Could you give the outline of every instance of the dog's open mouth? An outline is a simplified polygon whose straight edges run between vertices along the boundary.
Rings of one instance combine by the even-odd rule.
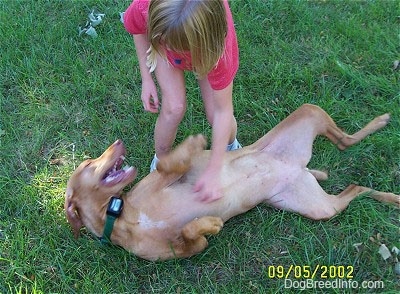
[[[115,162],[111,169],[108,170],[104,176],[103,180],[102,178],[102,183],[105,185],[110,186],[114,185],[131,178],[131,177],[135,175],[136,170],[135,168],[130,166],[126,166],[123,168],[121,168],[125,158],[122,154]]]

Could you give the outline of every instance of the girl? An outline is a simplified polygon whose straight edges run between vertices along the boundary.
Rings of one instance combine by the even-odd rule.
[[[186,110],[186,100],[184,70],[193,71],[198,81],[201,92],[207,119],[212,127],[211,155],[204,172],[197,181],[194,187],[200,201],[210,202],[223,197],[220,187],[220,174],[223,162],[224,152],[241,148],[236,138],[237,126],[233,111],[232,96],[233,80],[237,71],[239,62],[237,40],[231,13],[227,0],[134,0],[124,14],[124,25],[127,31],[133,35],[142,81],[142,90],[141,97],[145,111],[157,113],[160,105],[156,85],[150,72],[154,71],[162,96],[162,106],[156,124],[154,133],[155,147],[156,154],[151,165],[151,170],[155,169],[157,160],[168,153],[176,137],[177,130]]]

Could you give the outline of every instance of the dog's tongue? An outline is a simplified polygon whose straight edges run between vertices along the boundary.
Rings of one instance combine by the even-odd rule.
[[[102,181],[103,184],[109,186],[115,185],[116,184],[122,181],[126,178],[130,176],[131,176],[135,169],[133,167],[129,167],[127,166],[120,170],[116,170],[108,174]]]

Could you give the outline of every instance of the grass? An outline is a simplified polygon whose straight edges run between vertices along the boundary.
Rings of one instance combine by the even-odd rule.
[[[209,247],[202,253],[189,259],[160,262],[143,261],[118,248],[102,246],[87,232],[79,240],[74,240],[63,212],[64,191],[69,175],[84,158],[98,156],[111,143],[120,137],[128,144],[128,161],[139,168],[139,179],[146,175],[153,152],[152,132],[156,116],[143,112],[140,100],[141,83],[132,40],[119,21],[119,13],[129,5],[129,1],[102,0],[98,1],[0,1],[0,100],[0,293],[277,293],[284,290],[284,279],[268,278],[269,266],[311,265],[354,265],[354,281],[384,281],[385,289],[361,289],[360,292],[396,292],[400,286],[398,277],[394,272],[394,258],[384,261],[378,253],[378,246],[368,238],[381,234],[381,242],[390,247],[399,246],[399,210],[366,197],[354,200],[345,212],[327,222],[314,222],[297,215],[262,206],[229,221],[218,236],[209,238]],[[240,69],[235,81],[234,92],[235,113],[239,123],[239,140],[246,145],[252,143],[303,103],[313,103],[322,107],[349,133],[354,132],[376,115],[391,111],[392,120],[386,128],[346,151],[340,152],[322,138],[316,141],[311,167],[330,170],[330,179],[322,185],[327,191],[338,193],[351,183],[357,183],[380,190],[400,193],[400,118],[399,72],[392,69],[393,62],[399,58],[398,19],[398,3],[393,1],[242,1],[230,1],[240,44]],[[210,136],[210,129],[205,119],[197,86],[192,76],[188,75],[188,111],[179,131],[177,142],[194,133],[203,133]],[[78,35],[78,26],[85,24],[89,11],[95,7],[107,15],[98,29],[98,39]],[[310,289],[309,292],[322,293],[328,290]],[[358,252],[354,247],[354,243],[363,243]],[[334,293],[351,292],[343,290],[330,290]]]

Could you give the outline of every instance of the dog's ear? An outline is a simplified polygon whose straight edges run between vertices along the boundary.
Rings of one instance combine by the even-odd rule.
[[[65,196],[65,202],[64,207],[68,222],[69,222],[72,227],[74,236],[77,239],[79,237],[80,229],[83,225],[83,224],[79,215],[76,209],[76,207],[73,201],[72,200],[73,193],[73,189],[69,188],[67,188]]]

